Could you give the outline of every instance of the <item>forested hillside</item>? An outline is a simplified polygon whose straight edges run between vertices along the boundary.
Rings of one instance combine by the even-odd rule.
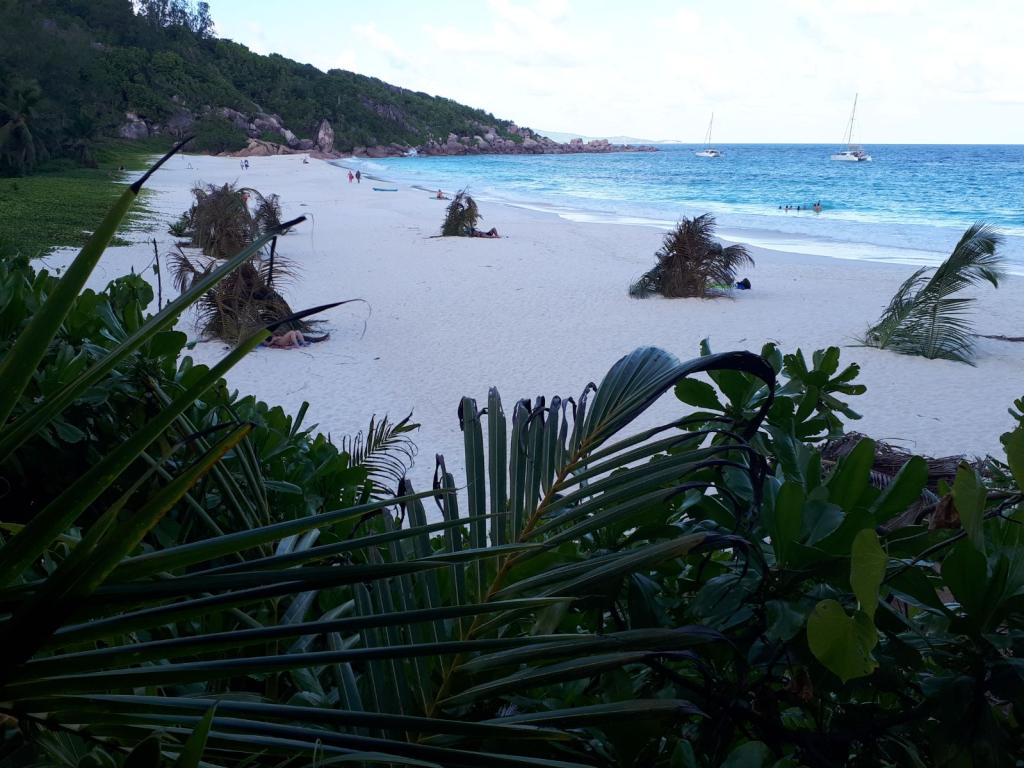
[[[157,135],[171,138],[186,131],[198,133],[196,148],[214,151],[243,147],[255,124],[260,138],[296,146],[313,138],[319,121],[328,120],[334,130],[333,148],[344,152],[361,145],[418,144],[453,133],[471,135],[490,125],[498,136],[522,142],[511,123],[447,99],[402,89],[379,80],[338,69],[326,73],[278,55],[260,56],[238,43],[216,38],[209,3],[183,0],[121,0],[0,0],[0,174],[25,174],[49,158],[69,157],[88,165],[102,137],[139,137]]]

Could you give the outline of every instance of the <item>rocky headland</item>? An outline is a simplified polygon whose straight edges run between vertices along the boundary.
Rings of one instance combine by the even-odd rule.
[[[410,145],[397,143],[341,148],[335,146],[335,133],[328,119],[321,119],[309,132],[310,138],[300,138],[286,126],[279,115],[261,112],[249,115],[227,107],[206,109],[197,115],[183,107],[162,124],[150,121],[134,113],[127,113],[117,132],[121,138],[138,139],[161,135],[182,136],[187,134],[197,120],[211,115],[226,120],[248,138],[248,145],[243,149],[225,154],[236,156],[264,156],[303,153],[326,159],[332,159],[350,156],[376,158],[413,155],[440,156],[494,154],[561,154],[657,151],[655,147],[646,145],[614,144],[602,139],[586,141],[576,139],[562,143],[538,134],[531,129],[508,123],[501,126],[476,125],[473,132],[460,135],[452,132],[443,138],[430,138],[421,145]],[[278,141],[269,140],[267,136],[280,137]]]

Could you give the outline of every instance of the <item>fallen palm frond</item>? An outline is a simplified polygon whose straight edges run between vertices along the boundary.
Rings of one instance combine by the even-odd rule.
[[[879,476],[875,480],[894,477],[915,454],[900,447],[881,441],[875,441],[875,456],[872,466],[872,472]],[[965,456],[948,456],[944,457],[923,457],[928,469],[928,488],[937,489],[940,481],[952,482],[959,466],[965,460]],[[828,442],[822,450],[823,461],[835,461],[849,454],[867,436],[856,432],[850,432]],[[984,462],[975,464],[983,472]]]
[[[690,219],[684,218],[676,228],[666,234],[662,247],[656,254],[657,264],[629,287],[629,295],[635,298],[647,298],[656,294],[670,298],[685,297],[708,298],[727,294],[734,284],[738,267],[755,264],[745,246],[739,244],[725,247],[714,238],[715,220],[710,213]]]
[[[248,209],[246,193],[228,184],[219,187],[215,185],[197,186],[193,189],[195,202],[189,212],[191,237],[191,245],[199,248],[208,256],[215,258],[224,258],[242,249],[256,237],[259,231],[255,221]]]
[[[464,188],[454,195],[452,200],[447,207],[444,221],[441,228],[441,236],[466,236],[471,234],[479,220],[482,219],[477,205],[473,198],[466,194],[466,190]]]
[[[258,253],[201,298],[196,306],[200,331],[204,336],[235,342],[259,329],[293,315],[293,310],[274,286],[295,274],[294,264],[276,253],[273,260],[262,253]],[[218,258],[204,255],[190,256],[180,248],[167,256],[176,288],[183,292],[217,268]],[[309,322],[295,321],[289,323],[287,328],[307,332],[313,327]]]
[[[278,227],[282,220],[282,211],[279,196],[275,194],[265,196],[253,189],[245,189],[255,200],[253,219],[258,230],[262,232]]]
[[[974,345],[969,314],[975,298],[954,295],[966,288],[988,282],[996,287],[1003,276],[1002,259],[996,252],[1002,236],[990,225],[978,221],[967,229],[949,257],[928,277],[929,268],[923,267],[915,271],[900,287],[877,323],[870,327],[863,339],[863,344],[904,354],[921,356],[931,359],[940,358],[969,363]]]
[[[199,186],[193,187],[194,205],[170,226],[169,231],[176,236],[191,236],[190,244],[201,249],[204,254],[217,258],[225,258],[247,245],[262,233],[274,230],[281,225],[282,213],[279,195],[273,194],[266,196],[253,188],[236,188],[232,184]]]

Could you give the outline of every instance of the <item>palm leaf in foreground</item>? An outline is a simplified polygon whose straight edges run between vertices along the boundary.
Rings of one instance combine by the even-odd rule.
[[[412,413],[397,422],[390,422],[386,415],[378,420],[376,416],[372,417],[365,433],[361,431],[355,435],[343,437],[339,447],[342,452],[349,454],[351,466],[366,468],[369,478],[380,491],[395,495],[399,484],[413,464],[416,454],[416,447],[409,435],[419,428],[419,424],[411,422]]]
[[[105,575],[77,596],[68,616],[31,625],[29,659],[11,658],[0,684],[0,696],[20,719],[80,730],[108,744],[137,744],[152,732],[163,733],[163,750],[178,754],[215,701],[203,759],[215,764],[272,763],[283,754],[325,755],[371,763],[434,765],[572,766],[592,763],[574,728],[604,728],[618,714],[672,721],[701,716],[697,707],[679,698],[647,707],[639,699],[517,712],[516,718],[495,717],[512,697],[524,702],[537,686],[568,684],[679,657],[720,641],[717,633],[698,628],[658,629],[633,628],[598,634],[550,618],[607,609],[596,595],[616,593],[625,578],[710,550],[736,547],[731,536],[713,531],[683,536],[670,527],[612,550],[591,549],[595,538],[634,528],[653,513],[674,519],[684,496],[714,488],[724,467],[757,475],[758,467],[740,436],[721,435],[725,443],[702,447],[702,436],[676,432],[673,424],[623,437],[621,433],[663,393],[685,375],[725,369],[746,371],[774,387],[773,371],[761,358],[745,353],[711,355],[684,364],[658,349],[640,349],[616,363],[594,395],[591,384],[577,400],[518,401],[508,429],[497,392],[489,394],[487,420],[468,397],[461,406],[468,453],[468,515],[460,514],[453,480],[441,463],[437,489],[180,544],[132,551],[114,567],[89,564],[103,553],[83,551],[81,569]],[[0,603],[24,625],[52,577],[33,575],[29,567],[18,581],[0,590]],[[353,539],[359,521],[398,505],[408,510],[408,526],[389,524]],[[583,560],[555,561],[538,571],[531,563],[565,540],[582,544]],[[444,510],[444,522],[427,523],[421,500],[430,497]],[[321,540],[302,547],[273,545],[316,531]],[[246,689],[256,700],[231,702],[219,694]],[[239,613],[259,621],[243,630]]]

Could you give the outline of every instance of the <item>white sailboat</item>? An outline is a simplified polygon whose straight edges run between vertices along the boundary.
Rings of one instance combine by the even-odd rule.
[[[856,162],[872,161],[872,157],[865,151],[861,145],[852,143],[852,138],[858,94],[855,94],[855,98],[845,137],[845,141],[847,148],[831,155],[831,160],[835,161]]]
[[[713,113],[712,113],[705,139],[704,148],[694,153],[699,157],[708,157],[715,158],[723,156],[721,152],[711,146],[711,137],[713,122]]]

